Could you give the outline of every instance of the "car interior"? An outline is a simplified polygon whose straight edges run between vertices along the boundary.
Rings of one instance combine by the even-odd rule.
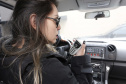
[[[115,25],[118,21],[119,22],[123,24],[121,21],[123,20],[124,24],[126,22],[126,18],[121,15],[122,14],[126,15],[126,12],[124,12],[126,8],[126,0],[58,0],[58,10],[62,20],[61,21],[62,30],[58,32],[60,35],[56,45],[58,46],[57,49],[60,53],[66,56],[66,59],[70,59],[70,52],[69,50],[71,45],[69,43],[71,39],[77,39],[80,44],[85,40],[86,45],[86,49],[85,54],[90,56],[92,62],[91,62],[93,70],[93,84],[126,84],[126,47],[125,49],[126,43],[126,33],[123,31],[126,30],[126,26],[123,26],[125,29],[119,33],[122,35],[122,38],[113,38],[115,39],[109,38],[105,38],[100,35],[102,37],[91,37],[90,39],[90,36],[95,36],[97,31],[99,35],[100,34],[113,30],[108,27],[109,26],[113,27],[117,30],[118,26],[111,26],[114,22],[111,21],[115,20]],[[4,36],[9,35],[11,34],[4,24],[8,21],[10,17],[16,2],[16,0],[0,0],[0,32],[1,30],[0,36]],[[120,8],[123,7],[122,12],[119,12],[112,14],[111,10],[112,11]],[[62,45],[60,44],[61,40],[61,38],[67,40],[67,42]],[[122,19],[119,19],[113,18],[113,20],[107,20],[112,17],[114,16]],[[77,13],[73,13],[76,12],[82,13],[82,17],[78,17],[81,16]],[[78,46],[75,45],[74,49],[78,49]],[[87,27],[91,26],[92,24],[94,31],[93,29]],[[97,27],[93,25],[97,25],[101,28],[94,28]],[[73,20],[69,20],[69,17],[70,15],[71,19]],[[80,20],[75,20],[77,19],[75,18],[80,18]],[[76,23],[76,26],[71,26]],[[104,25],[104,22],[108,23]],[[71,25],[67,26],[67,23]],[[89,33],[87,34],[83,34],[87,32]],[[83,19],[84,19],[84,21],[80,21]],[[119,28],[123,28],[121,27],[119,25]],[[69,14],[69,15],[68,17],[67,14]],[[100,26],[103,25],[104,27]],[[118,16],[115,15],[118,14]],[[111,24],[107,24],[110,23],[112,23]],[[66,25],[64,26],[62,26],[62,25]],[[96,23],[93,22],[95,21]]]

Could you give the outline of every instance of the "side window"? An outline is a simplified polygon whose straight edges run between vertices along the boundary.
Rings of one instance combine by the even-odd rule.
[[[2,36],[1,27],[0,28],[0,38]]]
[[[112,33],[114,39],[115,38],[126,37],[126,26],[124,27],[122,27]]]
[[[0,16],[0,38],[2,36],[1,31],[1,13]]]

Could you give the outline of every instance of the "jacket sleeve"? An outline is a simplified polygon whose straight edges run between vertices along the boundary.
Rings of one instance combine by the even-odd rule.
[[[86,55],[82,56],[77,56],[72,58],[71,63],[71,69],[75,76],[77,80],[80,84],[92,84],[92,72],[91,61],[90,56]]]

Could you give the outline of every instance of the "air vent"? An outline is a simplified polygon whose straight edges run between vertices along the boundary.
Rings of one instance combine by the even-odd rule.
[[[117,48],[113,45],[111,44],[107,46],[107,48],[109,52],[114,52],[116,49]]]

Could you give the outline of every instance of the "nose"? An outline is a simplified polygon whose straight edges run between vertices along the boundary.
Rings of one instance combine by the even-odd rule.
[[[57,30],[60,30],[61,28],[60,23],[57,28]]]

